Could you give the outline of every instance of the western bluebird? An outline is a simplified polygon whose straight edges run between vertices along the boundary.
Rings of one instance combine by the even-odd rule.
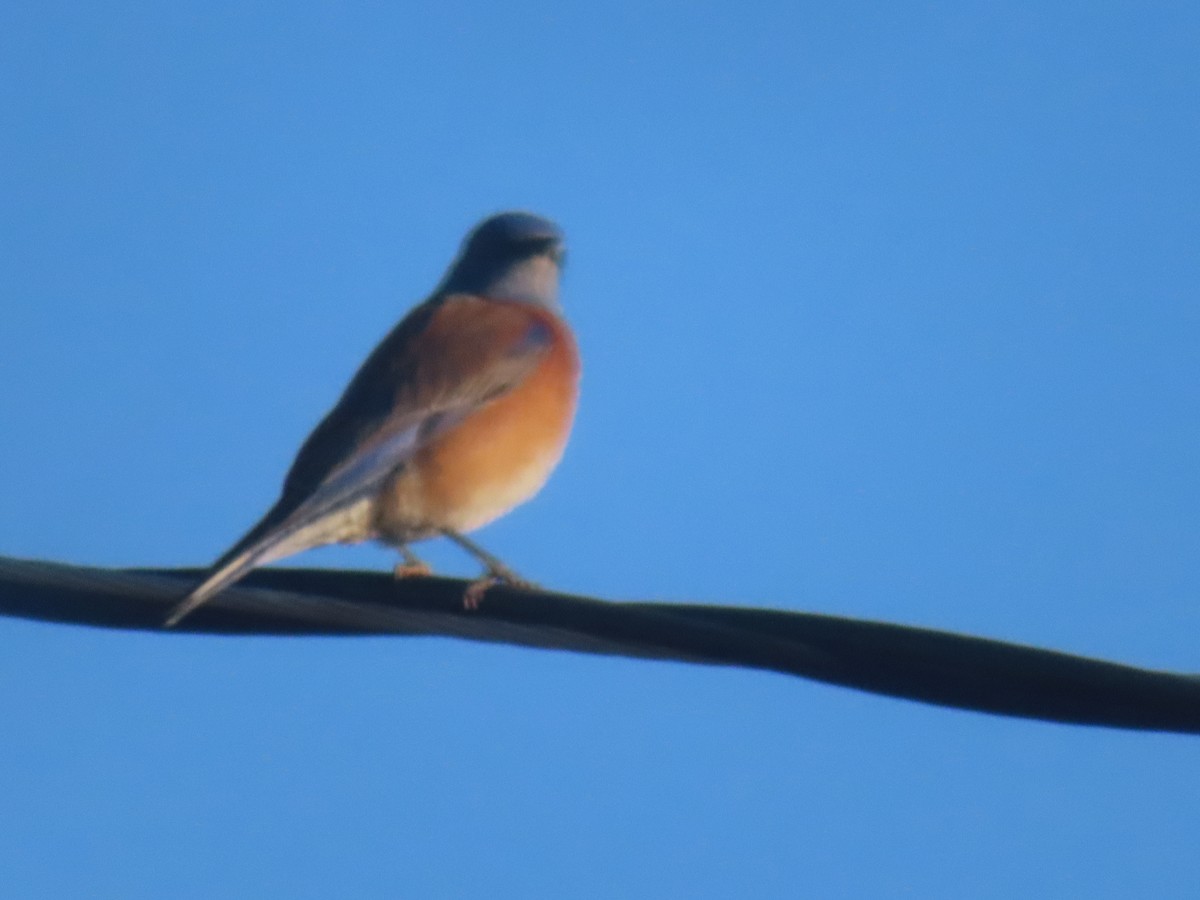
[[[279,500],[251,530],[215,563],[206,579],[173,610],[165,624],[172,625],[254,567],[321,545],[377,540],[400,548],[404,561],[397,574],[430,571],[408,548],[408,543],[441,535],[452,539],[482,562],[487,572],[466,594],[469,607],[496,580],[520,582],[511,569],[464,536],[529,499],[541,488],[563,453],[576,408],[580,364],[574,336],[560,315],[557,284],[564,257],[564,235],[552,221],[524,212],[507,212],[484,220],[468,235],[456,260],[429,298],[409,312],[369,356],[334,407],[303,444],[285,480]]]

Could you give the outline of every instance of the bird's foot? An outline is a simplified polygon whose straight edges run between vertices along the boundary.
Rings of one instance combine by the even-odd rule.
[[[414,577],[424,577],[432,575],[433,571],[431,566],[422,560],[405,547],[400,547],[400,552],[404,560],[393,568],[394,576],[397,580]]]
[[[425,577],[433,574],[432,568],[428,563],[420,562],[415,564],[403,563],[397,564],[393,570],[394,577],[398,580],[414,577]]]
[[[477,610],[484,595],[490,588],[498,584],[505,584],[513,587],[535,589],[537,585],[519,576],[499,559],[459,532],[446,528],[442,534],[452,540],[482,563],[485,568],[484,574],[469,585],[464,594],[463,607],[467,610]]]
[[[484,575],[470,583],[464,593],[463,602],[463,609],[472,611],[478,610],[483,597],[489,589],[499,584],[505,585],[516,588],[537,589],[536,583],[523,578],[507,567],[502,565],[490,565]]]

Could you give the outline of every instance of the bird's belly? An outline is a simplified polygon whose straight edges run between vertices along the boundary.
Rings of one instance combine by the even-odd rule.
[[[533,496],[542,487],[562,456],[574,415],[577,392],[577,376],[570,353],[552,354],[520,387],[490,403],[419,451],[393,482],[378,510],[378,531],[398,542],[428,537],[445,529],[467,532],[487,524]]]

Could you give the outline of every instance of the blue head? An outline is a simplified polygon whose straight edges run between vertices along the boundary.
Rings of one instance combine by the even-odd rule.
[[[502,299],[516,300],[557,307],[559,274],[565,257],[565,239],[561,229],[549,220],[527,212],[506,212],[485,219],[467,236],[459,254],[438,288],[438,293],[471,293]]]

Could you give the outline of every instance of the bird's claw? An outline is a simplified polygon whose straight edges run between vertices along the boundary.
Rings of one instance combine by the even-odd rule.
[[[426,577],[432,575],[433,570],[429,564],[422,562],[415,563],[400,563],[395,566],[393,570],[394,577],[398,580],[415,577]]]
[[[464,594],[463,601],[463,609],[472,611],[478,610],[483,597],[490,588],[499,584],[521,589],[537,589],[537,584],[519,576],[514,572],[506,567],[489,567],[488,571],[482,576],[469,584]]]

